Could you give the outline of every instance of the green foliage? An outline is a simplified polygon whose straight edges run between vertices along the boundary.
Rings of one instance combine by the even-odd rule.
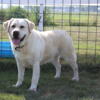
[[[72,23],[72,21],[68,24],[71,26],[97,26],[97,22],[95,20],[93,23],[85,22],[75,22],[73,21]]]
[[[7,14],[6,17],[7,19],[14,18],[27,18],[28,16],[28,12],[22,8],[20,7],[12,7],[10,10],[10,7],[7,11],[6,9]]]
[[[53,19],[51,15],[50,17],[50,9],[48,8],[47,7],[44,11],[44,22],[43,22],[45,26],[48,25],[57,25],[53,22],[52,18]]]
[[[43,22],[44,26],[49,25],[55,25],[54,21],[53,23],[52,21],[52,17],[48,14],[50,14],[50,9],[49,8],[45,8],[43,13],[44,17]],[[34,20],[34,21],[37,26],[40,20],[39,13],[39,7],[35,7],[33,10],[35,15]]]
[[[4,21],[6,18],[6,14],[5,10],[1,9],[0,10],[0,21]]]
[[[98,26],[98,24],[97,20],[95,16],[91,16],[91,18],[89,18],[89,15],[80,15],[80,18],[78,14],[76,15],[70,15],[70,13],[62,15],[61,13],[53,14],[51,12],[50,8],[47,7],[45,8],[43,14],[44,12],[44,18],[43,22],[44,26],[61,26],[62,24],[62,16],[63,18],[63,25],[68,26]],[[32,7],[31,10],[27,10],[22,8],[18,6],[17,7],[13,7],[5,9],[1,9],[0,12],[0,21],[4,21],[13,17],[14,18],[27,18],[34,22],[37,26],[38,25],[40,20],[39,15],[39,7]]]
[[[27,18],[28,16],[28,12],[22,8],[18,7],[10,7],[12,8],[4,9],[0,9],[0,20],[3,21],[7,20],[11,18]]]
[[[11,18],[27,18],[31,20],[31,21],[35,21],[34,22],[37,26],[40,20],[39,15],[39,7],[35,7],[30,10],[32,11],[28,11],[20,7],[12,7],[7,9],[1,10],[0,11],[0,20],[3,21],[7,20]],[[44,22],[43,20],[44,25],[55,25],[52,21],[51,15],[50,17],[49,15],[50,11],[49,8],[46,8],[44,11]]]

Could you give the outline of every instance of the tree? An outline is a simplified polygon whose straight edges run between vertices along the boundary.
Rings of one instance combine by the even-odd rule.
[[[28,16],[28,12],[22,8],[20,7],[12,7],[7,10],[6,11],[7,15],[6,16],[7,19],[14,18],[27,18]]]

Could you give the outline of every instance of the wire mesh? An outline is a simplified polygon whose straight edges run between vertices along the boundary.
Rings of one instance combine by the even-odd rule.
[[[23,18],[27,18],[34,22],[36,26],[36,29],[38,29],[39,19],[39,9],[41,2],[44,6],[44,10],[43,15],[44,13],[44,19],[43,23],[44,27],[43,26],[44,31],[49,30],[55,30],[62,29],[67,31],[71,36],[73,38],[74,44],[75,47],[78,55],[78,62],[87,63],[94,63],[96,64],[100,62],[100,17],[100,0],[1,0],[0,3],[0,58],[5,57],[13,57],[10,46],[8,36],[4,29],[3,31],[2,23],[7,20],[13,17]]]

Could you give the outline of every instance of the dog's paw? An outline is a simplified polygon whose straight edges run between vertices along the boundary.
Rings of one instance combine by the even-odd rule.
[[[38,90],[35,88],[29,88],[28,91],[36,92]]]
[[[79,77],[73,77],[72,80],[75,81],[79,81]]]
[[[16,88],[20,86],[18,86],[15,84],[13,85],[11,86]]]
[[[54,76],[55,79],[59,79],[61,77],[57,75]]]
[[[17,83],[15,84],[11,87],[15,87],[16,88],[21,86],[22,84]]]

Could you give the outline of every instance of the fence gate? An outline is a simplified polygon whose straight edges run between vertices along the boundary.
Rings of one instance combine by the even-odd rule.
[[[7,34],[3,28],[2,23],[7,20],[13,17],[18,18],[27,18],[34,22],[36,26],[35,28],[41,30],[39,31],[46,30],[55,30],[62,29],[67,31],[71,36],[73,38],[74,44],[75,47],[78,55],[78,62],[81,63],[89,63],[96,64],[100,63],[100,0],[1,0],[0,3],[0,58],[11,57],[13,57],[10,46],[9,40]]]

